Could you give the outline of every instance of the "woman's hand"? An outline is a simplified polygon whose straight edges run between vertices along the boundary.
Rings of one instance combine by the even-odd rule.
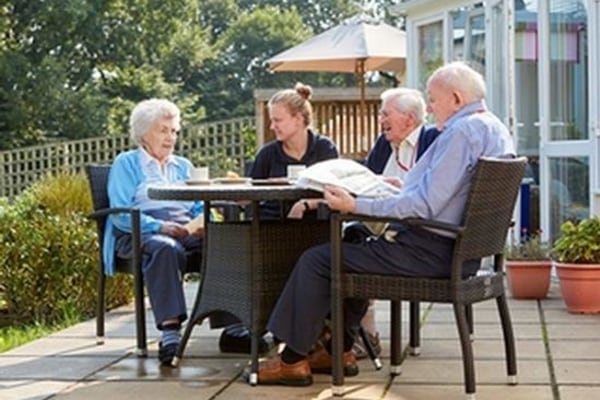
[[[205,232],[205,228],[203,227],[199,228],[195,231],[188,234],[195,236],[202,238],[203,237],[204,237]]]
[[[330,185],[325,185],[324,197],[329,207],[333,210],[337,210],[343,212],[349,213],[353,213],[355,208],[355,201],[353,196],[347,191],[339,187]]]
[[[290,210],[287,216],[287,218],[294,219],[302,219],[306,210],[305,202],[307,204],[305,200],[300,200],[295,203],[294,204]]]
[[[172,237],[177,238],[183,237],[189,234],[187,229],[182,225],[176,222],[166,221],[161,227],[159,232]]]

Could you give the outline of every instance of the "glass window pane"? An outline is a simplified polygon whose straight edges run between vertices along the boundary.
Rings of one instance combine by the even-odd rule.
[[[490,24],[488,31],[492,36],[491,45],[488,54],[488,65],[491,69],[491,75],[487,81],[492,83],[488,85],[488,105],[493,112],[507,124],[509,120],[508,110],[507,89],[507,70],[506,63],[504,59],[505,54],[504,50],[508,36],[508,31],[504,16],[505,15],[504,4],[501,1],[492,8]],[[485,51],[482,56],[485,57]]]
[[[514,41],[515,63],[515,110],[517,122],[516,126],[517,148],[518,154],[527,156],[537,164],[540,140],[539,124],[538,69],[539,65],[538,52],[538,9],[529,3],[523,3],[515,0],[515,28]],[[539,179],[536,174],[535,179]]]
[[[479,72],[485,75],[485,27],[484,10],[481,3],[474,5],[456,8],[450,12],[452,23],[452,60],[463,60]]]
[[[419,44],[418,48],[419,54],[418,70],[419,82],[419,89],[425,90],[426,84],[428,78],[434,70],[443,64],[443,49],[442,45],[443,35],[443,25],[442,21],[437,21],[432,23],[420,26],[418,29],[418,36]]]
[[[550,52],[551,62],[550,79],[552,83],[550,89],[551,107],[550,140],[586,140],[588,136],[587,122],[588,118],[587,112],[588,108],[587,75],[588,54],[587,47],[587,13],[584,4],[584,0],[577,0],[566,2],[562,0],[550,0],[550,25],[551,45]]]
[[[560,232],[560,226],[564,221],[569,220],[577,221],[589,217],[589,159],[586,157],[563,157],[559,158],[550,158],[550,228],[549,237],[553,240],[559,236]]]

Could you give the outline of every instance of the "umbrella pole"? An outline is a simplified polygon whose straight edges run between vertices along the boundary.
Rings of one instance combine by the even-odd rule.
[[[365,72],[364,63],[364,59],[360,60],[357,66],[357,79],[359,79],[360,95],[360,131],[358,135],[355,135],[354,141],[355,143],[355,152],[360,156],[363,150],[359,148],[359,144],[362,143],[362,140],[358,140],[366,135],[365,118],[366,112],[365,89],[365,85],[364,76]]]

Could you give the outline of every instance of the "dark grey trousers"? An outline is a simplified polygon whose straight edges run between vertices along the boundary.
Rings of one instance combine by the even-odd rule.
[[[331,250],[330,243],[310,248],[300,257],[281,294],[270,317],[267,328],[295,352],[305,355],[309,352],[321,332],[324,320],[330,312],[330,270]],[[392,242],[382,239],[364,241],[360,243],[343,243],[343,261],[345,270],[353,272],[364,272],[391,275],[434,277],[449,277],[454,240],[442,237],[421,229],[412,229],[399,233]],[[359,324],[368,306],[368,300],[347,299],[344,305],[344,318],[346,329],[352,332]],[[479,265],[479,261],[470,263],[468,273],[474,273]]]

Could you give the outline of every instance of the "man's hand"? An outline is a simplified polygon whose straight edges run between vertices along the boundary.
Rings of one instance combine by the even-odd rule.
[[[402,180],[396,177],[384,177],[383,180],[388,183],[398,188],[401,188],[403,184]]]
[[[337,210],[343,212],[349,213],[353,213],[355,208],[355,201],[353,196],[348,192],[346,190],[336,186],[326,185],[324,193],[324,197],[329,207],[333,210]]]

